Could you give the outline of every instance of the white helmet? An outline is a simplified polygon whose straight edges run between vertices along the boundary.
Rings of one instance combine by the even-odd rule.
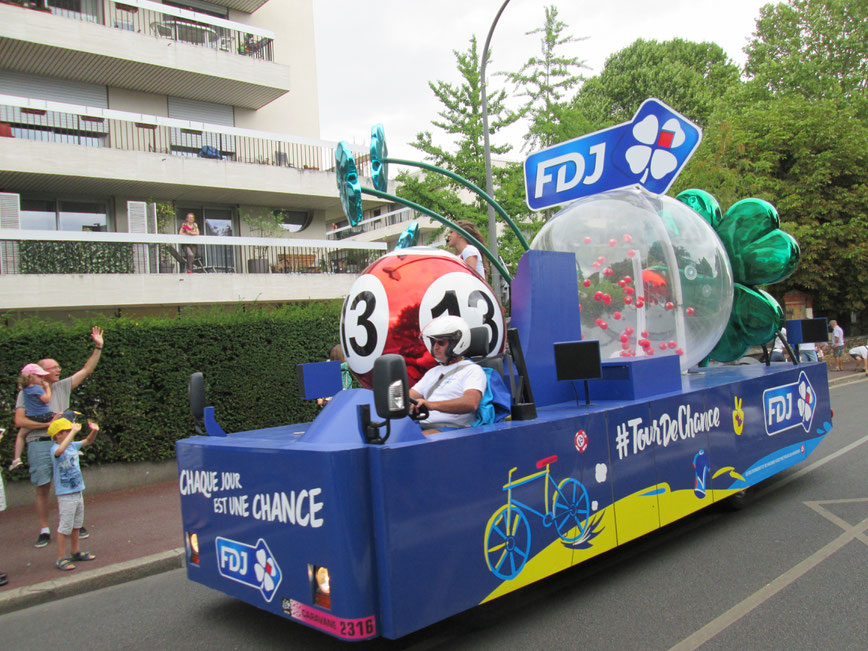
[[[448,339],[450,342],[446,350],[447,359],[451,360],[460,356],[467,350],[470,344],[470,332],[468,324],[460,316],[444,315],[431,320],[422,330],[422,337],[426,347],[433,356],[433,339]]]

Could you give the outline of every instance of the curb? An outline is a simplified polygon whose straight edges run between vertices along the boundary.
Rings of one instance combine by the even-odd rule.
[[[181,547],[141,558],[114,564],[106,567],[84,572],[76,576],[65,577],[3,592],[0,596],[0,615],[95,590],[119,584],[160,573],[184,567],[185,550]]]
[[[843,386],[863,381],[868,379],[868,375],[861,372],[829,380],[829,387]]]

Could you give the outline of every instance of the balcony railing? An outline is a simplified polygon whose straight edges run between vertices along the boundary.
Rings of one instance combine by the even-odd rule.
[[[192,273],[302,273],[357,274],[387,250],[384,243],[329,242],[316,240],[271,238],[167,235],[145,234],[43,231],[3,229],[0,233],[0,275],[31,274],[139,274],[180,273],[186,271],[187,254],[186,246],[194,245]]]
[[[280,134],[153,116],[4,95],[0,95],[0,135],[4,135],[4,124],[7,135],[14,138],[143,152],[228,160],[243,163],[297,168],[303,170],[333,171],[336,143]],[[354,151],[359,172],[362,176],[370,176],[370,155],[363,147],[351,147]]]
[[[273,61],[273,43],[275,35],[268,30],[146,0],[127,0],[123,3],[112,0],[80,0],[71,2],[67,0],[0,0],[5,3],[20,5],[27,8],[50,12],[57,15],[86,22],[102,24],[109,27],[214,49],[267,61]]]
[[[420,217],[419,213],[409,208],[404,208],[361,221],[355,226],[346,226],[335,229],[327,233],[328,240],[342,240],[357,235],[382,229],[397,224],[409,222]]]

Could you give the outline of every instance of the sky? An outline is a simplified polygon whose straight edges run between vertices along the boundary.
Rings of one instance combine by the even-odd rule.
[[[503,0],[314,0],[314,12],[321,139],[368,145],[371,125],[383,123],[391,157],[421,160],[424,154],[408,145],[420,131],[431,130],[436,144],[448,143],[445,134],[431,125],[441,107],[427,82],[441,80],[457,85],[460,81],[453,50],[466,51],[471,36],[476,34],[480,55],[488,30]],[[639,39],[665,41],[677,37],[699,42],[716,41],[739,66],[745,62],[744,48],[753,32],[760,8],[770,0],[666,0],[656,3],[645,0],[606,0],[599,2],[568,0],[511,0],[501,16],[492,37],[488,79],[489,92],[504,82],[490,73],[517,69],[530,57],[540,53],[540,36],[525,33],[544,25],[544,6],[554,4],[567,28],[564,33],[584,40],[564,46],[560,54],[584,60],[589,68],[582,73],[587,77],[599,74],[607,57]],[[513,151],[507,158],[521,161],[527,154],[520,151],[524,128],[514,127],[496,134],[495,144],[512,143]]]

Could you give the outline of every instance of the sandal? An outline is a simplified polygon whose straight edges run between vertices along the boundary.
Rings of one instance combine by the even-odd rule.
[[[71,557],[65,557],[56,561],[56,568],[63,571],[67,571],[74,570],[75,566],[72,562]]]
[[[76,552],[70,556],[70,560],[78,562],[81,561],[90,561],[95,560],[96,556],[89,552]]]

